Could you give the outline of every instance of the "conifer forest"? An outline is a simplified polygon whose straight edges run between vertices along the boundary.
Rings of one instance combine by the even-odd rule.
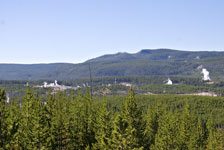
[[[210,97],[179,95],[136,95],[131,87],[127,96],[110,96],[92,97],[88,89],[84,92],[78,92],[78,94],[61,92],[54,94],[50,93],[42,97],[28,87],[25,95],[21,100],[7,101],[6,92],[0,89],[0,149],[3,150],[94,150],[223,150],[224,146],[224,98],[220,97]]]
[[[224,150],[224,0],[0,0],[0,150]]]

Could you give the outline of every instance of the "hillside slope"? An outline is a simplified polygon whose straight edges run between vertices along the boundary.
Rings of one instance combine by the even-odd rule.
[[[182,51],[166,49],[150,50],[145,49],[137,53],[132,54],[128,53],[121,53],[106,55],[89,60],[83,63],[77,64],[62,63],[48,64],[35,64],[31,65],[11,64],[0,64],[0,80],[27,80],[50,79],[55,79],[68,80],[82,78],[89,78],[89,63],[92,71],[92,77],[113,76],[150,76],[152,75],[169,76],[175,75],[200,77],[201,76],[200,72],[202,71],[198,68],[201,65],[207,69],[210,73],[212,79],[224,79],[224,52],[208,52],[206,51],[202,52]]]

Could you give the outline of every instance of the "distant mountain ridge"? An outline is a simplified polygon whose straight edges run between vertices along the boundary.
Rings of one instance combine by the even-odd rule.
[[[134,54],[126,53],[120,53],[108,55],[105,55],[98,57],[97,58],[88,60],[87,62],[93,62],[109,60],[116,60],[124,58],[124,59],[129,60],[149,60],[147,59],[154,60],[166,60],[171,59],[171,60],[190,59],[194,59],[199,58],[197,57],[198,55],[200,59],[201,58],[216,57],[220,56],[224,56],[224,52],[210,51],[184,51],[168,49],[144,49]]]
[[[86,61],[86,62],[78,64],[64,63],[40,64],[32,64],[28,65],[18,64],[0,64],[0,80],[31,80],[48,79],[73,80],[71,79],[88,78],[89,76],[89,63],[92,71],[92,77],[115,76],[152,76],[150,75],[169,76],[175,75],[184,76],[193,76],[197,77],[201,76],[198,66],[202,65],[204,67],[210,72],[211,78],[218,79],[224,79],[224,52],[206,51],[183,51],[168,49],[144,49],[136,53],[120,53],[105,55],[92,59]]]

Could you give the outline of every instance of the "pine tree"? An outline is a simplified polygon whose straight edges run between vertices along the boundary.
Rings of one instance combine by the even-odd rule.
[[[35,149],[37,145],[35,144],[37,143],[36,132],[34,129],[36,128],[37,122],[39,120],[37,120],[34,107],[35,105],[34,100],[35,102],[36,98],[29,87],[28,87],[26,92],[26,96],[23,99],[21,111],[21,119],[19,125],[19,141],[21,148],[26,149]]]
[[[75,100],[75,92],[73,88],[71,95],[71,100]]]
[[[176,113],[166,112],[164,111],[162,115],[159,120],[159,126],[158,131],[155,137],[155,144],[153,144],[150,148],[150,149],[155,150],[161,150],[161,149],[165,150],[169,150],[180,149],[179,145],[179,141],[178,141],[177,137],[179,130],[178,116]]]
[[[86,89],[86,92],[84,96],[83,97],[79,90],[78,92],[78,96],[75,99],[75,100],[71,102],[70,109],[71,114],[70,114],[68,126],[70,140],[69,143],[70,147],[72,147],[75,149],[88,149],[86,148],[92,149],[93,143],[95,143],[96,142],[94,128],[96,127],[94,127],[96,120],[95,110],[94,110],[93,106],[93,102],[90,94],[89,93],[88,89]]]
[[[142,149],[144,144],[143,142],[144,142],[143,138],[145,127],[145,123],[143,119],[142,112],[138,107],[134,97],[134,93],[132,87],[129,92],[129,94],[125,101],[123,108],[122,114],[117,116],[115,123],[114,122],[113,139],[113,146],[124,147],[126,147],[130,149]],[[121,138],[117,140],[115,139],[119,137],[121,137]],[[121,143],[123,144],[119,144],[119,142]]]
[[[6,94],[4,90],[0,90],[0,142],[1,148],[5,149],[9,148],[9,144],[11,139],[10,130],[10,125],[11,127],[10,120],[10,112],[9,112],[10,110],[8,104],[7,106],[6,98]]]
[[[83,98],[82,100],[82,95],[79,90],[78,93],[78,95],[75,99],[75,97],[72,93],[72,99],[70,103],[69,110],[69,119],[68,128],[69,144],[69,148],[77,149],[81,149],[82,137],[80,133],[82,132],[81,128],[82,124],[80,122],[80,114],[82,110],[82,104]]]
[[[207,125],[208,134],[207,143],[206,149],[209,150],[223,150],[224,146],[224,134],[222,130],[223,129],[216,129],[214,122],[211,116],[208,120],[206,125]]]
[[[183,110],[180,120],[181,118],[180,124],[180,128],[179,133],[177,139],[178,137],[180,141],[179,142],[181,149],[190,149],[188,148],[192,149],[188,146],[193,146],[189,143],[193,142],[190,140],[194,133],[191,132],[194,131],[195,131],[196,126],[195,121],[192,114],[190,114],[189,109],[189,105],[187,104],[185,104],[184,108],[183,106]]]
[[[195,119],[195,123],[192,124],[195,126],[191,131],[192,135],[191,133],[190,140],[185,142],[188,142],[188,149],[195,150],[202,150],[204,149],[204,145],[205,139],[204,141],[205,135],[205,131],[202,123],[200,119]]]
[[[135,145],[139,148],[143,147],[144,143],[143,136],[144,136],[145,126],[145,120],[144,122],[142,111],[138,106],[136,102],[136,100],[134,96],[134,92],[132,88],[130,88],[128,97],[127,98],[124,105],[124,110],[123,112],[124,118],[128,123],[129,127],[131,131],[130,134],[134,137],[132,138],[136,138],[137,142],[135,143],[132,144]],[[133,131],[135,132],[132,132]]]
[[[8,128],[10,132],[10,139],[8,139],[8,147],[5,148],[7,149],[19,149],[19,145],[18,138],[19,140],[18,132],[20,117],[20,113],[18,105],[18,101],[14,100],[12,100],[9,105],[10,106],[8,111],[9,113],[8,124]]]
[[[159,112],[157,108],[153,109],[149,107],[148,108],[147,112],[145,116],[146,122],[146,127],[144,133],[144,148],[146,149],[150,149],[150,146],[154,144],[155,142],[155,135],[157,134],[158,128]]]
[[[81,150],[85,149],[88,145],[87,139],[86,139],[88,132],[88,118],[87,120],[88,114],[87,106],[87,102],[85,99],[82,95],[80,91],[78,91],[78,94],[74,101],[71,102],[70,109],[71,115],[70,113],[68,128],[70,140],[69,142],[69,146],[75,149],[79,149]]]
[[[48,126],[47,127],[46,115],[45,110],[43,105],[45,105],[46,104],[42,103],[42,98],[37,98],[28,86],[27,92],[24,98],[23,99],[21,110],[21,116],[19,120],[19,135],[18,139],[19,147],[23,149],[43,149],[47,148],[47,142],[48,130],[46,130]]]
[[[137,139],[136,138],[132,136],[133,132],[136,132],[135,129],[131,129],[129,125],[128,124],[127,120],[125,120],[119,113],[114,120],[114,124],[113,126],[114,128],[112,132],[111,148],[111,149],[118,150],[123,150],[136,149],[141,149],[143,148],[138,148],[138,145],[134,143],[137,143]]]
[[[54,149],[56,149],[61,150],[66,149],[69,141],[68,140],[68,127],[69,121],[67,116],[68,116],[67,104],[69,100],[61,93],[58,93],[56,99],[56,103],[55,116],[52,121],[53,129],[53,133],[52,131],[54,138],[54,145],[53,143]]]
[[[94,145],[94,149],[100,149],[98,150],[105,149],[111,149],[110,146],[110,142],[112,129],[111,122],[111,116],[112,118],[110,111],[108,109],[107,102],[105,98],[104,101],[100,106],[98,109],[97,114],[95,129],[95,133],[96,143]]]
[[[85,114],[84,112],[85,117],[84,115],[85,121],[85,138],[84,136],[85,141],[86,145],[87,143],[86,147],[88,146],[91,150],[92,148],[92,144],[96,142],[95,135],[94,127],[96,120],[96,110],[94,110],[93,100],[91,95],[88,89],[88,88],[87,86],[86,91],[84,98],[84,108]]]
[[[223,129],[217,129],[214,131],[210,131],[207,144],[207,148],[205,149],[210,150],[223,150],[224,146],[224,134],[222,130]]]
[[[52,111],[49,106],[50,103],[51,105],[53,100],[52,97],[49,95],[47,99],[48,100],[44,100],[40,97],[38,102],[37,105],[37,111],[36,111],[38,119],[38,129],[37,127],[38,133],[38,149],[51,149],[52,139],[51,128],[52,120],[53,114],[52,116]]]

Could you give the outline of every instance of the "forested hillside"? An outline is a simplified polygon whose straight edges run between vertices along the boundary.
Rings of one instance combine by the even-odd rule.
[[[94,150],[109,149],[138,150],[143,149],[159,150],[163,149],[198,150],[222,150],[224,147],[224,135],[223,131],[224,125],[224,99],[220,97],[216,98],[211,97],[189,96],[162,95],[148,96],[135,95],[132,89],[130,89],[128,96],[98,97],[91,97],[87,88],[84,94],[78,92],[78,95],[61,93],[55,94],[49,94],[44,97],[39,96],[28,88],[26,94],[22,100],[7,100],[5,91],[0,90],[0,149],[42,149],[51,150],[74,149],[84,150],[85,149]]]
[[[224,69],[224,52],[201,52],[181,51],[166,49],[159,49],[157,50],[143,50],[137,53],[132,54],[128,53],[119,53],[110,55],[106,55],[93,59],[87,61],[83,63],[77,64],[58,63],[52,64],[38,64],[30,65],[8,64],[0,64],[0,80],[31,80],[48,79],[55,80],[53,79],[67,80],[85,78],[89,78],[89,64],[91,69],[93,77],[118,76],[151,76],[155,75],[166,76],[172,76],[176,75],[192,77],[201,77],[201,71],[199,66],[202,66],[207,69],[210,73],[212,79],[223,79]]]

